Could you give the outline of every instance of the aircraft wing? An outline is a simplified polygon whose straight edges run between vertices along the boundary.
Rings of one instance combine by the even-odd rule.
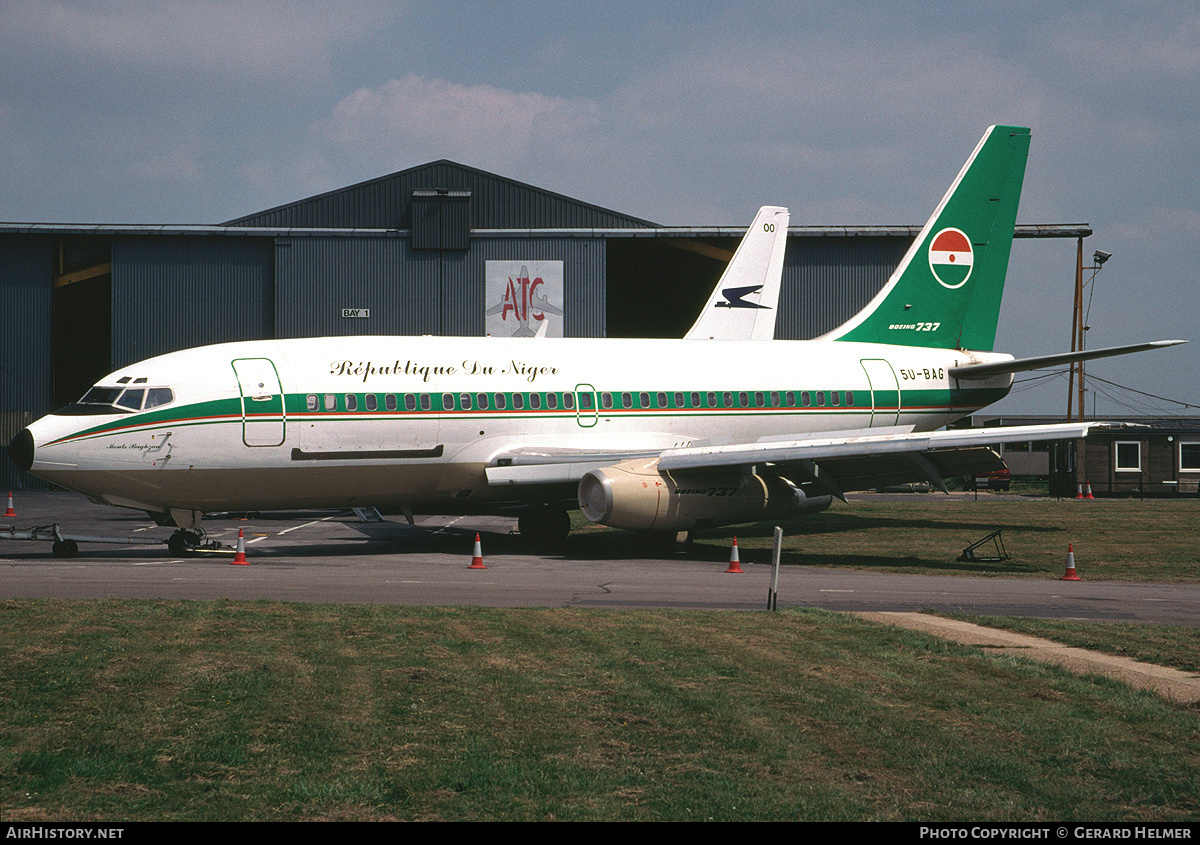
[[[1004,427],[914,433],[903,429],[869,429],[810,438],[714,446],[664,449],[597,450],[523,447],[500,454],[485,470],[492,486],[578,483],[587,472],[633,459],[658,458],[657,469],[679,475],[706,470],[753,466],[767,467],[797,483],[808,481],[839,497],[846,492],[927,480],[945,491],[944,478],[1001,468],[1003,464],[990,445],[1012,441],[1057,440],[1084,437],[1090,428],[1104,423],[1085,422],[1049,425]]]
[[[1084,437],[1089,429],[1103,423],[1085,422],[1038,426],[995,427],[980,429],[898,433],[853,432],[816,438],[711,447],[696,447],[663,451],[658,462],[659,470],[676,473],[725,467],[767,465],[781,475],[795,474],[794,482],[811,481],[839,498],[846,492],[927,479],[945,491],[943,478],[1000,468],[1003,464],[989,445],[1013,441],[1056,440]]]

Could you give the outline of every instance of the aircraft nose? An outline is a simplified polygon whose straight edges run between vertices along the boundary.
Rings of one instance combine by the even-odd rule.
[[[34,440],[31,432],[26,428],[19,432],[11,441],[8,448],[8,454],[11,460],[24,471],[29,471],[33,465],[34,457]]]

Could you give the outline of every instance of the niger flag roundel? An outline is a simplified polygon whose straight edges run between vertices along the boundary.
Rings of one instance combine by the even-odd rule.
[[[970,276],[973,265],[973,253],[970,240],[961,230],[954,228],[946,228],[937,233],[930,243],[928,251],[930,269],[939,283],[947,288],[953,289],[961,287]]]

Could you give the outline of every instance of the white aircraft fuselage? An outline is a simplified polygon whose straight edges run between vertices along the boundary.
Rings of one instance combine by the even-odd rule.
[[[550,443],[563,452],[608,453],[592,465],[612,464],[612,454],[752,442],[814,433],[901,427],[930,432],[1003,397],[1012,383],[1011,374],[959,384],[946,371],[959,364],[1011,359],[1004,355],[876,344],[814,341],[719,341],[393,337],[340,337],[231,343],[171,353],[118,370],[97,386],[115,391],[105,399],[137,406],[152,389],[170,389],[170,403],[118,413],[115,405],[76,404],[29,426],[33,441],[32,473],[103,502],[154,512],[281,509],[359,504],[394,510],[471,508],[479,503],[545,498],[544,490],[489,483],[486,469],[502,466],[524,447],[536,450]]]

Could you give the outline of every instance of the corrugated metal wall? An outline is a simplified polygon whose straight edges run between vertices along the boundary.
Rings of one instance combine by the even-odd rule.
[[[602,238],[473,238],[471,251],[412,250],[407,237],[278,237],[275,242],[275,327],[278,338],[372,334],[474,336],[484,334],[486,260],[560,260],[564,262],[565,335],[581,337],[602,337],[605,329],[605,250]],[[342,316],[346,308],[369,316]]]
[[[274,309],[272,280],[273,242],[271,238],[203,236],[169,237],[114,237],[112,247],[112,364],[114,369],[166,352],[214,343],[272,337],[274,330]]]
[[[809,339],[834,329],[862,309],[885,284],[912,241],[910,236],[855,236],[851,237],[793,237],[788,240],[775,336],[780,339]]]
[[[412,335],[437,333],[440,293],[438,286],[438,252],[412,251],[407,238],[382,236],[368,237],[276,237],[275,242],[275,316],[277,338],[387,334]],[[370,312],[368,316],[343,317],[344,309]]]
[[[43,488],[47,485],[22,472],[8,460],[7,446],[13,436],[36,418],[52,410],[52,364],[53,246],[50,237],[0,237],[0,344],[0,482],[5,490]]]

